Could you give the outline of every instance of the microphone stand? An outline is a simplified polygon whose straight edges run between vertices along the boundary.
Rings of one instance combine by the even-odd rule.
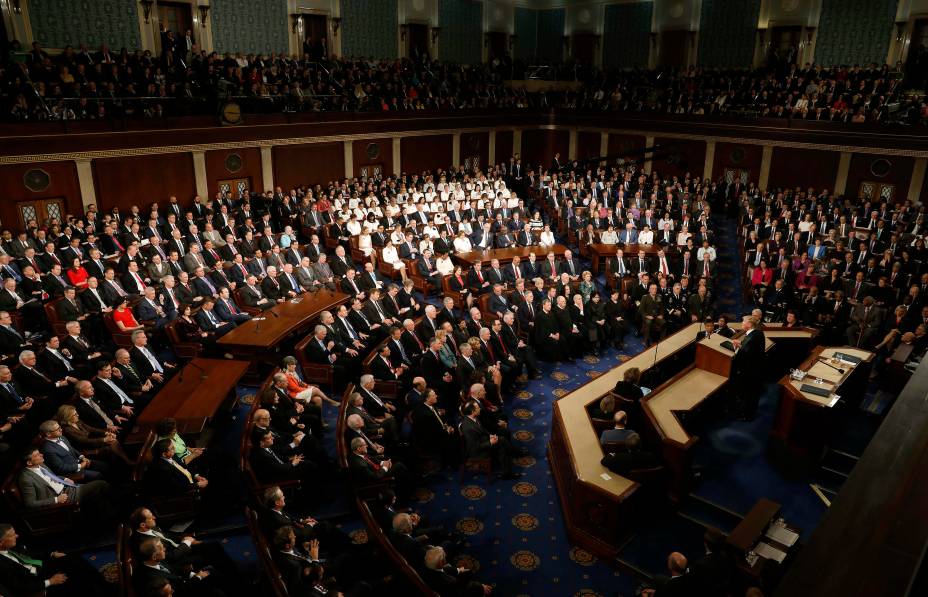
[[[208,377],[205,370],[201,367],[192,361],[187,363],[187,366],[192,367],[200,371],[200,379],[203,380],[207,379]],[[179,383],[183,383],[183,379],[186,368],[186,366],[181,371],[178,380]]]
[[[845,372],[845,370],[837,367],[827,362],[826,358],[824,357],[818,357],[818,361],[830,368],[838,372],[843,375]]]

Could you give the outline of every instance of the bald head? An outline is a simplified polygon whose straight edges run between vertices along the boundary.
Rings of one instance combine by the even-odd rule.
[[[672,552],[668,557],[667,565],[671,576],[681,576],[686,572],[687,566],[687,559],[681,552]]]

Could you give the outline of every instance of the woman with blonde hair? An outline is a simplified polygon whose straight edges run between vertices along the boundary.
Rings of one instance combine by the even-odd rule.
[[[61,405],[55,415],[55,419],[61,427],[63,434],[74,447],[80,451],[96,450],[97,455],[114,457],[131,466],[135,464],[126,454],[119,443],[114,430],[96,428],[80,420],[79,414],[75,407],[70,405]]]
[[[307,403],[311,403],[321,409],[323,400],[335,405],[339,405],[339,402],[331,399],[317,387],[306,383],[302,379],[297,369],[297,360],[291,356],[287,356],[282,360],[283,368],[282,373],[287,377],[287,391],[291,398],[300,402]]]

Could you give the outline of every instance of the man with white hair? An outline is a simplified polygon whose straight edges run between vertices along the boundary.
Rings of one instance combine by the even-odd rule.
[[[435,546],[429,546],[425,553],[424,559],[425,569],[423,573],[423,580],[437,593],[441,595],[489,595],[492,591],[492,587],[474,580],[471,570],[465,566],[453,566],[448,564],[445,550],[441,547]]]

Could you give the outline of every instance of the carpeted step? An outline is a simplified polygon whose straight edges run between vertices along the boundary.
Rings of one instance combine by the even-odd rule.
[[[706,528],[713,527],[718,529],[727,534],[731,532],[744,518],[741,514],[694,494],[690,495],[681,505],[677,514]]]

